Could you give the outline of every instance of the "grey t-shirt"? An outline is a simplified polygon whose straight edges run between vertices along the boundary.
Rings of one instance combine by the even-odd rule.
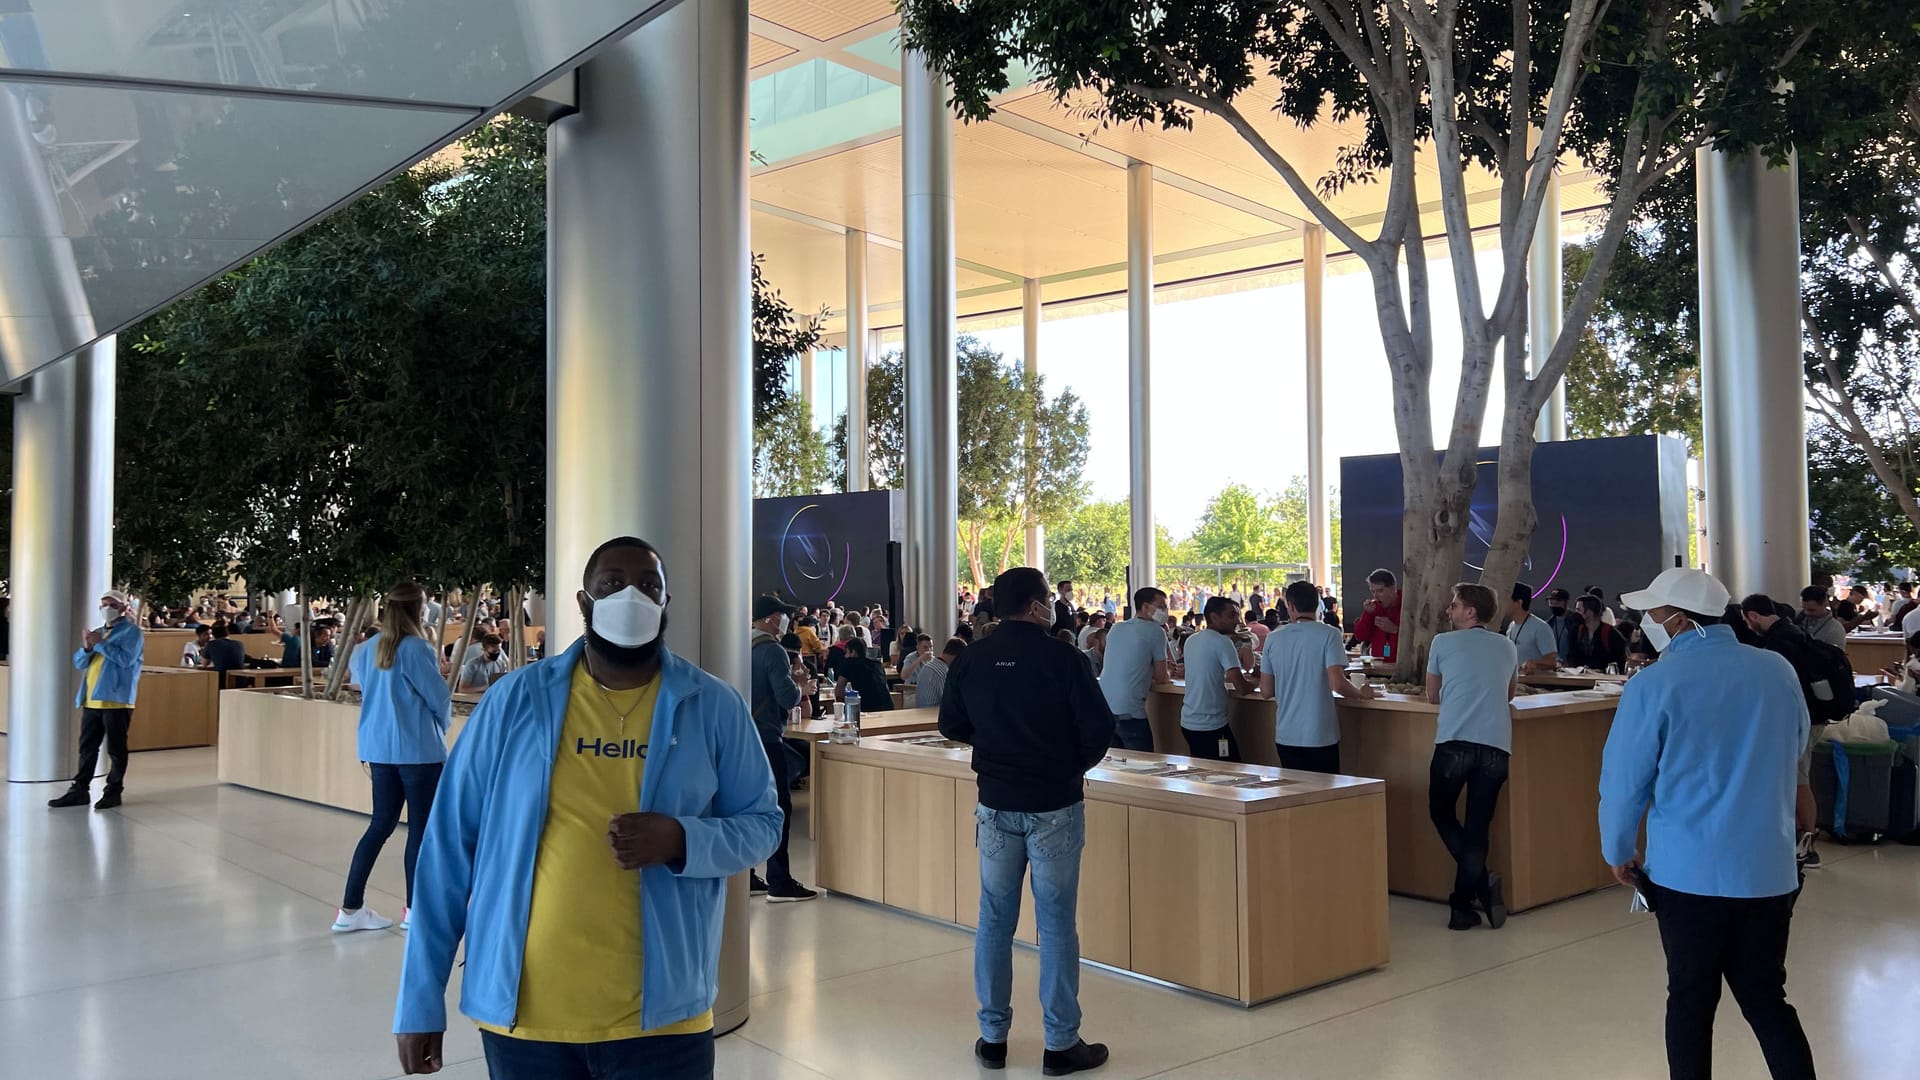
[[[1506,637],[1481,627],[1438,634],[1430,649],[1428,671],[1442,679],[1436,744],[1459,740],[1511,751],[1511,687],[1518,665],[1516,648]]]
[[[1311,622],[1290,622],[1271,632],[1261,654],[1262,672],[1273,677],[1276,714],[1276,743],[1286,746],[1318,747],[1338,744],[1340,732],[1334,698],[1328,684],[1328,668],[1344,668],[1347,662],[1341,631],[1318,620]]]
[[[1192,636],[1187,642],[1185,652],[1186,676],[1185,694],[1181,716],[1181,727],[1197,731],[1214,731],[1226,728],[1229,696],[1224,677],[1226,671],[1240,667],[1238,648],[1233,639],[1208,628]]]
[[[1806,619],[1802,627],[1808,636],[1845,650],[1847,634],[1844,624],[1834,617],[1829,615],[1815,619]]]
[[[1515,622],[1509,625],[1506,632],[1507,638],[1515,644],[1519,664],[1541,659],[1548,655],[1557,653],[1558,647],[1554,634],[1546,622],[1528,613],[1524,622]]]
[[[1113,715],[1141,719],[1146,717],[1146,698],[1150,690],[1153,663],[1169,659],[1170,646],[1162,626],[1148,619],[1134,618],[1117,623],[1109,629],[1104,660],[1099,673],[1099,683]]]

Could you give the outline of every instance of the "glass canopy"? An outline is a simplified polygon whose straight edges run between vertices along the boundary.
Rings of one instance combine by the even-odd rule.
[[[0,0],[0,384],[10,383],[157,308],[294,231],[552,79],[591,49],[672,0]]]

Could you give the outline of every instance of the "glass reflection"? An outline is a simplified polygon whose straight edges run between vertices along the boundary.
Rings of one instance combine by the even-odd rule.
[[[0,208],[32,206],[30,220],[0,221],[0,245],[40,244],[42,250],[57,250],[64,236],[72,258],[53,273],[77,275],[93,325],[50,319],[37,336],[14,332],[2,352],[11,379],[139,316],[287,233],[397,163],[414,159],[469,117],[458,114],[325,103],[27,83],[0,86],[16,116],[24,116],[36,162],[10,172],[39,187],[36,199],[0,199]],[[37,313],[0,310],[16,318]]]
[[[488,106],[533,82],[656,5],[659,0],[8,0],[0,5],[0,68],[44,71]]]

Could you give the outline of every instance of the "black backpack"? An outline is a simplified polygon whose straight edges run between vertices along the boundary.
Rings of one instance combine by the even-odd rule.
[[[1796,674],[1800,677],[1812,721],[1821,724],[1831,724],[1845,719],[1855,711],[1854,672],[1846,650],[1804,635],[1803,652],[1804,662],[1795,664]]]

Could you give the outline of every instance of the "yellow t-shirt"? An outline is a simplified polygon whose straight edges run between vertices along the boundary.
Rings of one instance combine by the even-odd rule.
[[[523,1039],[568,1043],[589,1043],[658,1035],[696,1034],[713,1028],[712,1012],[650,1032],[640,1028],[642,949],[639,872],[619,869],[605,838],[611,817],[636,811],[660,679],[630,691],[603,691],[582,662],[575,667],[560,743],[552,770],[548,810],[536,860],[516,1022],[511,1030],[481,1023],[482,1029]]]
[[[89,660],[86,676],[87,699],[84,707],[88,709],[103,710],[123,710],[131,708],[127,703],[99,701],[94,696],[104,665],[104,655],[96,652]]]

